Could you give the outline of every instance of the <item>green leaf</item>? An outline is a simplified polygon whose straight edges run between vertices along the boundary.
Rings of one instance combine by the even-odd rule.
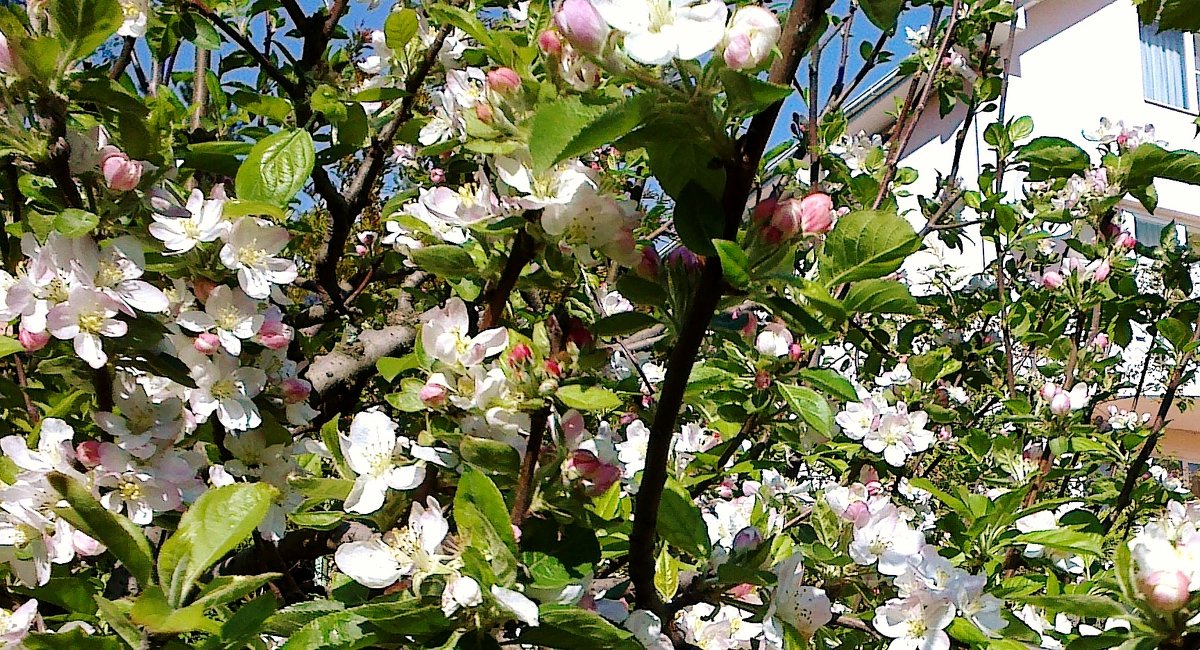
[[[690,180],[676,197],[676,201],[672,215],[675,230],[681,241],[688,249],[697,254],[708,257],[718,254],[712,240],[719,240],[723,235],[725,218],[719,199],[714,196],[702,185]]]
[[[301,650],[351,648],[361,648],[368,647],[377,640],[378,635],[365,628],[367,618],[353,608],[325,615],[310,621],[289,635],[287,640],[280,650]],[[285,610],[268,620],[271,621],[289,610]]]
[[[1023,602],[1055,612],[1061,612],[1085,618],[1101,618],[1124,617],[1128,615],[1128,611],[1119,603],[1107,597],[1094,594],[1065,594],[1054,596],[1034,596],[1018,599]]]
[[[320,84],[312,93],[310,100],[313,109],[325,115],[330,122],[339,125],[345,121],[348,116],[348,108],[341,98],[337,90],[326,84]]]
[[[746,289],[750,283],[750,275],[749,262],[746,254],[736,242],[720,239],[716,239],[712,241],[720,260],[724,276],[729,283],[737,289]]]
[[[893,29],[896,25],[901,11],[904,5],[904,0],[860,0],[860,6],[870,22],[881,30],[886,31]]]
[[[1022,534],[1012,540],[1016,543],[1035,544],[1063,552],[1078,554],[1100,555],[1102,551],[1103,541],[1102,535],[1061,528],[1053,530],[1036,531]]]
[[[23,650],[78,650],[82,648],[89,650],[122,650],[126,648],[116,636],[102,636],[98,634],[90,634],[81,627],[77,627],[64,632],[57,632],[31,633],[22,640],[19,647]]]
[[[585,105],[577,98],[571,98],[544,105],[539,109],[532,119],[529,149],[535,174],[548,169],[558,161],[568,156],[564,154],[576,139],[584,138],[584,130],[605,113],[605,106]]]
[[[727,95],[729,106],[728,111],[731,116],[746,117],[758,114],[773,104],[789,97],[793,90],[788,86],[770,83],[750,74],[725,68],[721,73],[721,79]]]
[[[565,406],[583,411],[609,411],[620,407],[623,403],[619,396],[607,389],[600,387],[586,387],[575,384],[560,387],[556,392],[556,396]]]
[[[181,517],[176,531],[163,545],[159,553],[158,574],[169,604],[174,607],[181,606],[197,579],[227,553],[248,538],[265,516],[271,504],[278,494],[278,489],[265,483],[239,483],[210,490],[202,495]]]
[[[149,543],[139,528],[125,517],[111,512],[92,496],[88,489],[76,481],[60,473],[52,473],[47,477],[51,485],[68,504],[69,508],[56,508],[57,513],[82,532],[104,544],[108,549],[126,568],[143,588],[151,583],[153,562]]]
[[[903,314],[914,315],[920,312],[918,305],[905,283],[893,280],[871,279],[853,283],[843,302],[846,311],[868,314]]]
[[[711,543],[708,537],[707,528],[698,506],[687,491],[676,481],[670,479],[664,489],[659,506],[657,526],[658,534],[669,543],[699,560],[706,561],[712,553]]]
[[[69,208],[64,210],[56,216],[53,222],[53,229],[66,237],[73,238],[82,237],[92,232],[99,223],[99,216],[87,211],[73,208]]]
[[[132,620],[152,632],[174,634],[195,631],[214,633],[219,630],[219,624],[203,616],[203,608],[195,606],[175,609],[168,604],[161,588],[154,584],[141,592],[134,603],[131,613]]]
[[[1191,342],[1192,332],[1191,326],[1179,319],[1171,317],[1167,317],[1158,321],[1156,325],[1157,331],[1165,337],[1172,345],[1176,351],[1180,351]]]
[[[519,471],[520,461],[520,454],[508,443],[480,437],[466,435],[461,438],[458,451],[463,461],[472,467],[490,476],[502,476],[515,477]]]
[[[130,604],[126,601],[111,601],[99,596],[94,597],[97,606],[100,619],[107,623],[112,630],[126,643],[129,648],[142,648],[146,642],[144,634],[140,628],[129,619]]]
[[[1188,32],[1195,32],[1200,31],[1200,14],[1196,10],[1196,6],[1193,0],[1162,0],[1161,8],[1157,22],[1160,30],[1176,30]]]
[[[646,118],[656,107],[654,97],[646,94],[639,94],[628,97],[597,114],[592,111],[595,107],[585,107],[579,112],[566,111],[580,119],[587,118],[553,156],[552,160],[541,168],[539,156],[548,156],[552,148],[548,142],[545,150],[542,154],[534,154],[534,166],[542,170],[556,163],[585,154],[605,145],[612,143],[641,126]],[[552,138],[562,139],[559,133],[562,124],[552,124],[547,121],[550,117],[540,119],[547,107],[538,112],[533,121],[534,130],[531,140],[541,150],[542,143],[538,141],[538,137],[547,137],[547,130]],[[550,116],[562,113],[564,109],[551,109]],[[531,143],[531,154],[535,145]]]
[[[376,361],[376,366],[377,370],[384,380],[390,382],[394,380],[396,376],[406,371],[418,368],[420,365],[420,361],[416,354],[409,354],[402,357],[382,357]]]
[[[235,182],[238,198],[268,202],[284,208],[304,186],[315,165],[315,152],[311,135],[304,129],[284,129],[256,143],[238,170]]]
[[[384,24],[385,42],[390,49],[401,53],[409,42],[416,36],[419,25],[418,17],[415,11],[409,8],[404,8],[398,11],[390,12]]]
[[[118,0],[49,0],[49,12],[54,28],[53,32],[57,35],[63,46],[63,52],[69,59],[76,60],[84,58],[91,54],[113,35],[123,22],[123,12]]]
[[[19,340],[10,337],[0,336],[0,359],[16,353],[24,351],[24,347]]]
[[[281,220],[286,219],[286,212],[276,205],[260,201],[237,199],[226,200],[222,208],[222,216],[227,219],[245,216],[266,216]]]
[[[597,321],[590,329],[595,336],[606,337],[613,337],[627,335],[660,324],[659,320],[647,313],[634,311],[628,311],[610,315]]]
[[[1156,177],[1194,185],[1200,185],[1200,154],[1186,150],[1169,151],[1153,143],[1143,143],[1133,150],[1122,154],[1118,163],[1121,178],[1125,187],[1134,188],[1149,184]]]
[[[539,607],[539,626],[524,629],[517,641],[524,645],[569,650],[583,649],[594,650],[638,650],[642,647],[631,633],[615,626],[597,614],[571,605],[547,604]]]
[[[878,278],[896,271],[907,256],[920,248],[921,242],[909,222],[894,212],[876,211],[858,211],[841,218],[835,227],[828,235],[819,253],[818,258],[820,276],[829,288],[848,282]]]
[[[792,410],[798,414],[812,428],[823,435],[828,436],[832,435],[834,420],[833,414],[828,403],[825,398],[815,391],[809,388],[780,383],[778,387],[782,396]]]
[[[1068,140],[1056,137],[1038,137],[1021,147],[1016,156],[1016,161],[1029,164],[1028,180],[1033,181],[1044,181],[1051,178],[1069,177],[1073,175],[1082,175],[1090,166],[1090,157],[1079,146]]]
[[[191,606],[199,607],[202,611],[231,603],[253,593],[281,575],[277,573],[268,573],[252,576],[219,576],[213,579],[193,602]]]
[[[475,271],[474,261],[468,252],[458,245],[434,245],[415,249],[410,252],[410,258],[416,265],[441,277],[449,279],[459,279],[471,274]]]
[[[275,613],[279,605],[278,601],[272,593],[268,592],[254,599],[241,607],[222,624],[218,638],[211,639],[206,648],[210,648],[225,650],[239,650],[246,647],[248,642],[261,634],[261,629],[264,622]]]
[[[516,542],[510,522],[508,510],[503,497],[499,490],[489,477],[475,469],[467,469],[460,478],[454,501],[456,511],[461,507],[472,506],[481,513],[494,528],[499,536],[509,548],[515,550]]]
[[[841,400],[848,402],[855,402],[860,399],[852,383],[838,372],[827,369],[810,369],[806,368],[800,370],[799,375],[803,380],[821,390]]]

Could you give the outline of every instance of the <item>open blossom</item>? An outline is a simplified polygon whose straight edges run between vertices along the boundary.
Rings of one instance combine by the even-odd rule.
[[[0,650],[16,650],[23,647],[22,643],[32,627],[37,616],[38,600],[30,599],[12,611],[0,608]]]
[[[262,422],[258,407],[252,399],[262,391],[266,384],[266,373],[259,368],[239,365],[237,358],[223,353],[218,353],[211,358],[192,368],[192,376],[198,386],[190,392],[190,404],[198,422],[204,422],[215,412],[222,425],[234,432],[257,428]]]
[[[91,278],[93,286],[116,300],[120,306],[121,311],[135,317],[135,310],[150,313],[162,313],[168,309],[170,301],[162,290],[143,280],[145,261],[141,243],[132,237],[121,237],[107,241],[98,249],[90,239],[79,239],[76,246],[78,269],[85,278]]]
[[[225,239],[225,244],[220,252],[221,262],[227,267],[236,271],[241,288],[250,298],[265,299],[269,297],[272,284],[289,284],[297,277],[297,269],[294,261],[277,256],[288,243],[289,235],[286,229],[270,225],[267,221],[245,216],[235,223]]]
[[[863,439],[863,446],[872,452],[881,453],[889,464],[895,467],[902,466],[910,455],[925,451],[932,445],[934,434],[925,428],[928,418],[927,413],[920,411],[909,413],[898,410],[896,412],[882,415],[878,427],[868,432]]]
[[[893,505],[872,514],[864,525],[856,528],[853,539],[849,547],[849,554],[856,563],[864,566],[878,563],[877,569],[881,574],[897,576],[907,571],[910,559],[916,556],[924,545],[924,537],[922,533],[911,528],[900,516],[899,512]]]
[[[357,475],[354,485],[344,504],[347,512],[369,514],[382,508],[388,489],[409,490],[418,486],[425,477],[424,466],[412,464],[398,465],[399,454],[410,442],[405,438],[398,438],[396,432],[399,426],[380,411],[366,411],[356,415],[352,421],[348,435],[340,436],[340,444],[348,465]]]
[[[432,497],[428,497],[426,504],[413,503],[407,527],[380,535],[375,533],[370,539],[346,543],[338,548],[334,557],[338,569],[359,583],[371,588],[385,588],[405,577],[412,577],[414,586],[419,585],[423,576],[450,571],[444,563],[449,557],[442,553],[441,547],[449,531],[449,526],[442,514],[440,504]]]
[[[441,606],[443,614],[448,617],[452,615],[461,608],[467,608],[479,606],[483,601],[482,591],[478,582],[469,576],[457,576],[447,584],[442,596]]]
[[[146,32],[148,24],[148,15],[150,11],[150,5],[148,0],[119,0],[123,16],[123,22],[116,32],[120,36],[137,38],[143,36]]]
[[[166,248],[173,253],[186,253],[202,243],[211,242],[224,235],[230,224],[223,219],[224,200],[217,198],[205,201],[203,193],[198,189],[194,189],[186,204],[186,211],[182,213],[168,208],[168,214],[153,214],[154,223],[149,226],[149,232],[156,238],[163,242]]]
[[[755,69],[764,62],[770,54],[781,34],[781,27],[774,13],[760,6],[751,5],[739,7],[724,35],[724,61],[732,70]]]
[[[76,354],[92,368],[100,368],[108,362],[108,356],[103,348],[102,337],[122,337],[128,332],[128,325],[123,321],[115,319],[121,305],[101,291],[80,286],[71,291],[68,300],[54,307],[47,316],[47,326],[51,334],[62,340],[72,340]]]
[[[0,439],[0,450],[21,470],[43,474],[54,471],[75,475],[77,471],[71,466],[75,456],[72,440],[74,436],[74,429],[63,420],[56,418],[47,418],[42,421],[36,450],[31,450],[27,448],[25,439],[21,436],[11,435]]]
[[[461,364],[468,367],[479,364],[485,359],[501,353],[508,345],[508,334],[505,328],[496,328],[484,331],[472,337],[468,336],[469,322],[466,305],[458,296],[449,300],[444,308],[434,308],[424,313],[421,318],[422,325],[421,336],[422,345],[426,353],[436,360],[449,365]]]
[[[811,638],[817,629],[831,621],[833,617],[830,600],[822,589],[802,584],[804,576],[803,554],[797,553],[790,556],[779,564],[775,570],[778,582],[767,613],[768,618],[775,618],[789,625],[806,638]]]
[[[946,601],[922,595],[915,595],[903,600],[894,599],[877,609],[873,624],[880,633],[892,639],[888,650],[948,650],[951,646],[949,637],[944,630],[953,621],[955,614],[954,607]]]
[[[228,353],[236,356],[241,353],[241,341],[255,336],[263,325],[264,316],[258,313],[258,304],[244,294],[241,290],[219,285],[209,295],[205,305],[205,311],[190,311],[182,313],[177,320],[182,327],[195,332],[205,332],[214,331],[221,344]]]
[[[694,0],[594,0],[594,8],[612,28],[624,33],[624,50],[633,60],[650,65],[663,65],[676,58],[688,60],[699,58],[717,46],[723,38],[728,11],[724,3],[717,0],[701,2]]]

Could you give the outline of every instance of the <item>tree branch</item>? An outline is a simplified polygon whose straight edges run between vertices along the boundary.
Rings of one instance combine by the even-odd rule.
[[[666,374],[650,430],[645,467],[635,504],[633,528],[630,537],[629,572],[635,591],[637,606],[663,615],[667,614],[654,584],[658,509],[667,478],[667,465],[676,422],[681,409],[688,377],[708,327],[722,296],[723,275],[719,259],[711,256],[707,261],[691,304],[683,320],[683,326],[668,359]],[[755,117],[736,146],[736,159],[727,164],[727,178],[721,202],[725,218],[723,237],[735,240],[758,169],[759,163],[782,105],[780,100]],[[779,45],[782,56],[771,65],[769,80],[777,84],[788,84],[794,79],[800,62],[812,39],[817,23],[816,18],[827,10],[833,0],[794,0]],[[662,622],[678,647],[681,642],[668,615]]]

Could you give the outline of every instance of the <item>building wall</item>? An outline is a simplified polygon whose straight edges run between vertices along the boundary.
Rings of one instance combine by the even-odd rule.
[[[1035,124],[1034,136],[1066,137],[1095,155],[1097,145],[1083,136],[1096,128],[1103,116],[1130,126],[1154,124],[1157,138],[1171,149],[1200,147],[1196,139],[1195,114],[1149,103],[1144,99],[1139,22],[1132,0],[1046,0],[1024,3],[1013,50],[1007,105],[1009,119],[1028,114]],[[945,118],[939,118],[936,108],[927,112],[917,128],[901,162],[920,171],[920,179],[912,189],[914,195],[933,196],[938,173],[949,173],[957,134],[966,112],[962,106]],[[919,285],[929,264],[942,260],[962,269],[964,277],[980,271],[995,255],[981,246],[977,228],[965,230],[968,240],[963,251],[948,250],[931,235],[928,250],[912,257],[904,269]],[[1160,455],[1200,463],[1200,406],[1183,411],[1175,407],[1168,419],[1172,422],[1160,444]],[[1155,216],[1200,228],[1200,188],[1167,181],[1156,182],[1161,201]],[[995,113],[982,116],[969,130],[959,172],[968,187],[974,188],[981,165],[993,161],[982,138],[983,127],[996,119]],[[909,87],[906,79],[851,120],[850,131],[880,132],[889,126],[886,114]],[[1147,346],[1144,338],[1124,352],[1127,367],[1139,367]],[[913,199],[902,206],[916,229],[925,225]],[[1138,404],[1138,411],[1154,413],[1158,408],[1157,400],[1149,397]],[[1004,186],[1011,192],[1020,192],[1020,178],[1011,173]],[[1185,395],[1200,395],[1200,384],[1193,382],[1180,392]],[[1123,207],[1140,212],[1142,208],[1133,200]],[[967,208],[963,220],[971,220],[977,217]],[[1133,400],[1122,400],[1118,406],[1129,409]],[[1200,98],[1193,98],[1192,105],[1200,105]]]
[[[1168,148],[1195,148],[1196,115],[1150,103],[1144,100],[1138,18],[1132,0],[1044,0],[1024,10],[1015,42],[1007,104],[1008,118],[1028,115],[1034,119],[1035,136],[1049,135],[1067,137],[1094,154],[1096,146],[1082,135],[1095,129],[1103,116],[1130,125],[1154,124],[1157,139],[1166,141]],[[921,171],[921,178],[913,189],[916,194],[932,195],[938,172],[948,173],[953,157],[955,139],[966,111],[961,106],[943,120],[931,109],[918,125],[902,162]],[[1194,214],[1200,211],[1200,188],[1162,180],[1156,184],[1160,195],[1159,216],[1200,225]],[[932,251],[918,256],[906,269],[920,278],[919,269],[940,257],[971,273],[977,271],[993,257],[979,246],[977,235],[961,254],[933,244]],[[996,118],[993,112],[971,126],[962,157],[960,175],[971,188],[983,164],[993,161],[982,138],[982,128]],[[892,107],[891,99],[886,97],[852,123],[850,129],[880,130],[882,115]],[[1019,190],[1021,180],[1011,173],[1005,187],[1012,191]],[[909,215],[915,226],[923,226],[923,219],[915,210]],[[895,92],[904,93],[906,82],[898,85]],[[1134,201],[1128,207],[1138,209]]]

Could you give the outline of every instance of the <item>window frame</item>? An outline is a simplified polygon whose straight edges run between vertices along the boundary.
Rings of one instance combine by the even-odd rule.
[[[1139,60],[1141,64],[1141,72],[1143,91],[1143,99],[1146,103],[1156,106],[1190,115],[1200,115],[1200,62],[1198,58],[1200,54],[1200,33],[1182,32],[1184,36],[1182,57],[1184,68],[1183,72],[1185,85],[1184,98],[1188,106],[1182,107],[1158,100],[1150,98],[1146,90],[1145,65],[1141,27],[1139,23],[1138,37],[1139,43]]]

